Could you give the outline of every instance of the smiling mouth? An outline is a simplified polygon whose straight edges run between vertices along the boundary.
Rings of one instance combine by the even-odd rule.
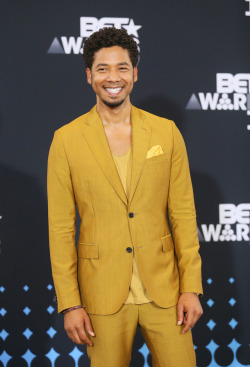
[[[120,87],[112,88],[108,87],[110,88],[105,88],[105,89],[108,93],[110,95],[115,96],[119,94],[122,90],[124,88]]]

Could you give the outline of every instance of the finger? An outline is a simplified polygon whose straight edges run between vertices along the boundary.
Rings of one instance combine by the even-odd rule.
[[[84,320],[85,322],[85,329],[91,336],[95,336],[95,333],[94,333],[92,325],[89,317],[88,317]]]
[[[184,315],[184,308],[182,304],[177,304],[177,325],[181,325],[183,323]]]
[[[190,329],[190,325],[188,324],[186,324],[184,328],[182,330],[182,334],[184,334]]]
[[[183,327],[182,333],[185,334],[189,329],[193,327],[194,323],[194,319],[195,315],[193,312],[189,312],[188,314],[187,312],[187,317],[184,324],[185,324],[184,329]]]
[[[194,326],[200,317],[201,317],[202,313],[195,313],[194,318],[193,324],[192,328]]]
[[[74,331],[70,333],[67,333],[69,337],[74,343],[83,345],[84,344],[83,342],[79,337],[77,332],[75,331]]]
[[[78,336],[81,341],[83,344],[87,344],[91,346],[93,345],[91,341],[87,336],[87,335],[83,329],[80,329],[76,332],[78,332]]]
[[[187,312],[184,312],[184,314],[183,323],[186,324],[188,320],[187,317]]]

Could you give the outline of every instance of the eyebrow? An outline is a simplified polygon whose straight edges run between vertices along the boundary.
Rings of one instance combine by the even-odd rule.
[[[101,66],[108,66],[109,64],[104,63],[100,63],[96,65],[96,69],[97,68]],[[130,65],[126,62],[120,62],[122,63],[118,63],[117,65],[122,66],[123,65],[127,65],[128,66]]]

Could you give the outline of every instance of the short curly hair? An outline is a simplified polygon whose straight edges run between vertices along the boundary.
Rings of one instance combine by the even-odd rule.
[[[132,36],[128,35],[127,31],[124,29],[117,29],[114,27],[107,27],[99,30],[100,31],[95,32],[84,42],[83,51],[83,56],[86,68],[92,68],[93,63],[94,59],[94,54],[102,48],[105,48],[115,46],[119,46],[123,48],[128,50],[129,54],[133,67],[137,66],[139,57],[139,51],[136,43]]]

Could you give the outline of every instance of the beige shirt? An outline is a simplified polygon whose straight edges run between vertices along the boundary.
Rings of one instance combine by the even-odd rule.
[[[147,293],[139,273],[135,259],[133,256],[133,270],[132,275],[129,292],[128,296],[124,304],[141,304],[151,302],[152,300]],[[131,177],[132,167],[132,148],[130,147],[128,151],[124,155],[120,156],[112,155],[123,186],[125,192],[128,198]]]

